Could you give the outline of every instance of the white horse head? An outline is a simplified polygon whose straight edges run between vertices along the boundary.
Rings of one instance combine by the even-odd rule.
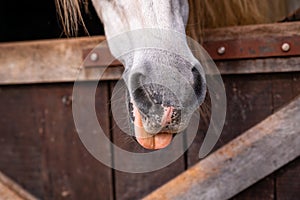
[[[174,134],[182,131],[187,128],[192,114],[204,100],[206,89],[205,77],[200,63],[194,57],[188,46],[185,36],[185,26],[187,22],[189,13],[188,0],[134,0],[93,0],[94,6],[104,25],[106,35],[111,52],[115,55],[125,54],[119,59],[125,66],[123,78],[128,87],[129,95],[130,100],[128,102],[130,109],[131,115],[135,125],[134,131],[138,142],[144,147],[150,149],[159,149],[168,145],[171,141]],[[124,40],[130,40],[123,43],[129,46],[125,48],[110,38],[124,34]]]
[[[134,135],[141,146],[148,149],[160,149],[168,146],[171,142],[174,135],[183,131],[187,128],[191,117],[195,110],[197,110],[205,98],[206,90],[206,82],[204,72],[200,63],[193,55],[187,43],[185,31],[189,15],[189,9],[188,0],[91,0],[98,15],[103,22],[109,47],[113,55],[123,55],[117,58],[125,65],[125,71],[123,77],[128,89],[128,118],[132,119]],[[76,0],[69,0],[74,3],[69,6],[75,5]],[[114,38],[122,38],[117,40]]]
[[[94,6],[105,27],[105,32],[112,55],[123,55],[118,57],[125,67],[123,78],[128,87],[128,119],[130,115],[135,126],[134,133],[138,142],[144,147],[150,149],[159,149],[165,147],[171,142],[173,134],[183,131],[187,127],[190,117],[203,101],[206,93],[206,82],[202,67],[189,48],[185,36],[185,30],[189,15],[189,9],[188,0],[92,0]],[[274,13],[281,0],[274,0],[270,5],[268,1],[255,0],[251,1],[247,0],[230,1],[224,0],[217,1],[205,0],[190,0],[192,11],[191,24],[198,27],[197,32],[202,29],[198,26],[211,27],[271,22],[267,16]],[[81,20],[79,1],[85,0],[55,0],[67,31],[74,22]],[[78,23],[74,29],[78,30]],[[195,35],[195,30],[190,32]],[[115,41],[116,37],[122,38]],[[225,18],[223,13],[227,13]]]

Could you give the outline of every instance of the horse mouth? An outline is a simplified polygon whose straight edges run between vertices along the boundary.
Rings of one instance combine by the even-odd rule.
[[[137,141],[143,148],[151,150],[157,150],[162,149],[166,147],[172,142],[173,136],[174,134],[170,132],[159,132],[155,134],[149,133],[147,132],[143,126],[142,117],[140,113],[135,105],[133,105],[134,125],[134,130],[135,136]],[[162,118],[162,126],[165,126],[171,119],[172,108],[170,107],[165,109],[164,115]]]

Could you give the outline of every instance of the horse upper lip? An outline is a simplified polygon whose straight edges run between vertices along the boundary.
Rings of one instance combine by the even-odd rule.
[[[161,126],[163,127],[167,126],[168,123],[171,123],[173,110],[174,110],[174,107],[168,107],[164,108],[164,111],[161,122]]]

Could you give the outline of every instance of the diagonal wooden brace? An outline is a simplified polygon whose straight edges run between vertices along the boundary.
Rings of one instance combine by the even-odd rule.
[[[232,197],[261,179],[265,177],[289,162],[296,158],[300,155],[300,95],[295,100],[277,112],[244,133],[191,168],[152,193],[148,196],[144,198],[145,200],[160,199],[200,200],[211,199],[218,200],[227,199]]]

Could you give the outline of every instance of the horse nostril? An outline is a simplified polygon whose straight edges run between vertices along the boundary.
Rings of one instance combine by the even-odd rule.
[[[181,119],[181,110],[178,109],[174,109],[171,116],[171,124],[176,124],[180,123]]]
[[[140,112],[142,112],[142,114],[147,114],[152,105],[151,101],[149,98],[149,96],[145,90],[145,86],[143,82],[145,80],[145,76],[144,75],[140,73],[135,73],[137,74],[133,74],[130,81],[130,89],[134,102],[139,109]]]
[[[206,91],[206,87],[205,80],[204,76],[201,75],[199,71],[196,67],[193,67],[192,70],[193,78],[194,82],[193,86],[195,93],[200,104],[201,103],[202,103],[204,99]]]

